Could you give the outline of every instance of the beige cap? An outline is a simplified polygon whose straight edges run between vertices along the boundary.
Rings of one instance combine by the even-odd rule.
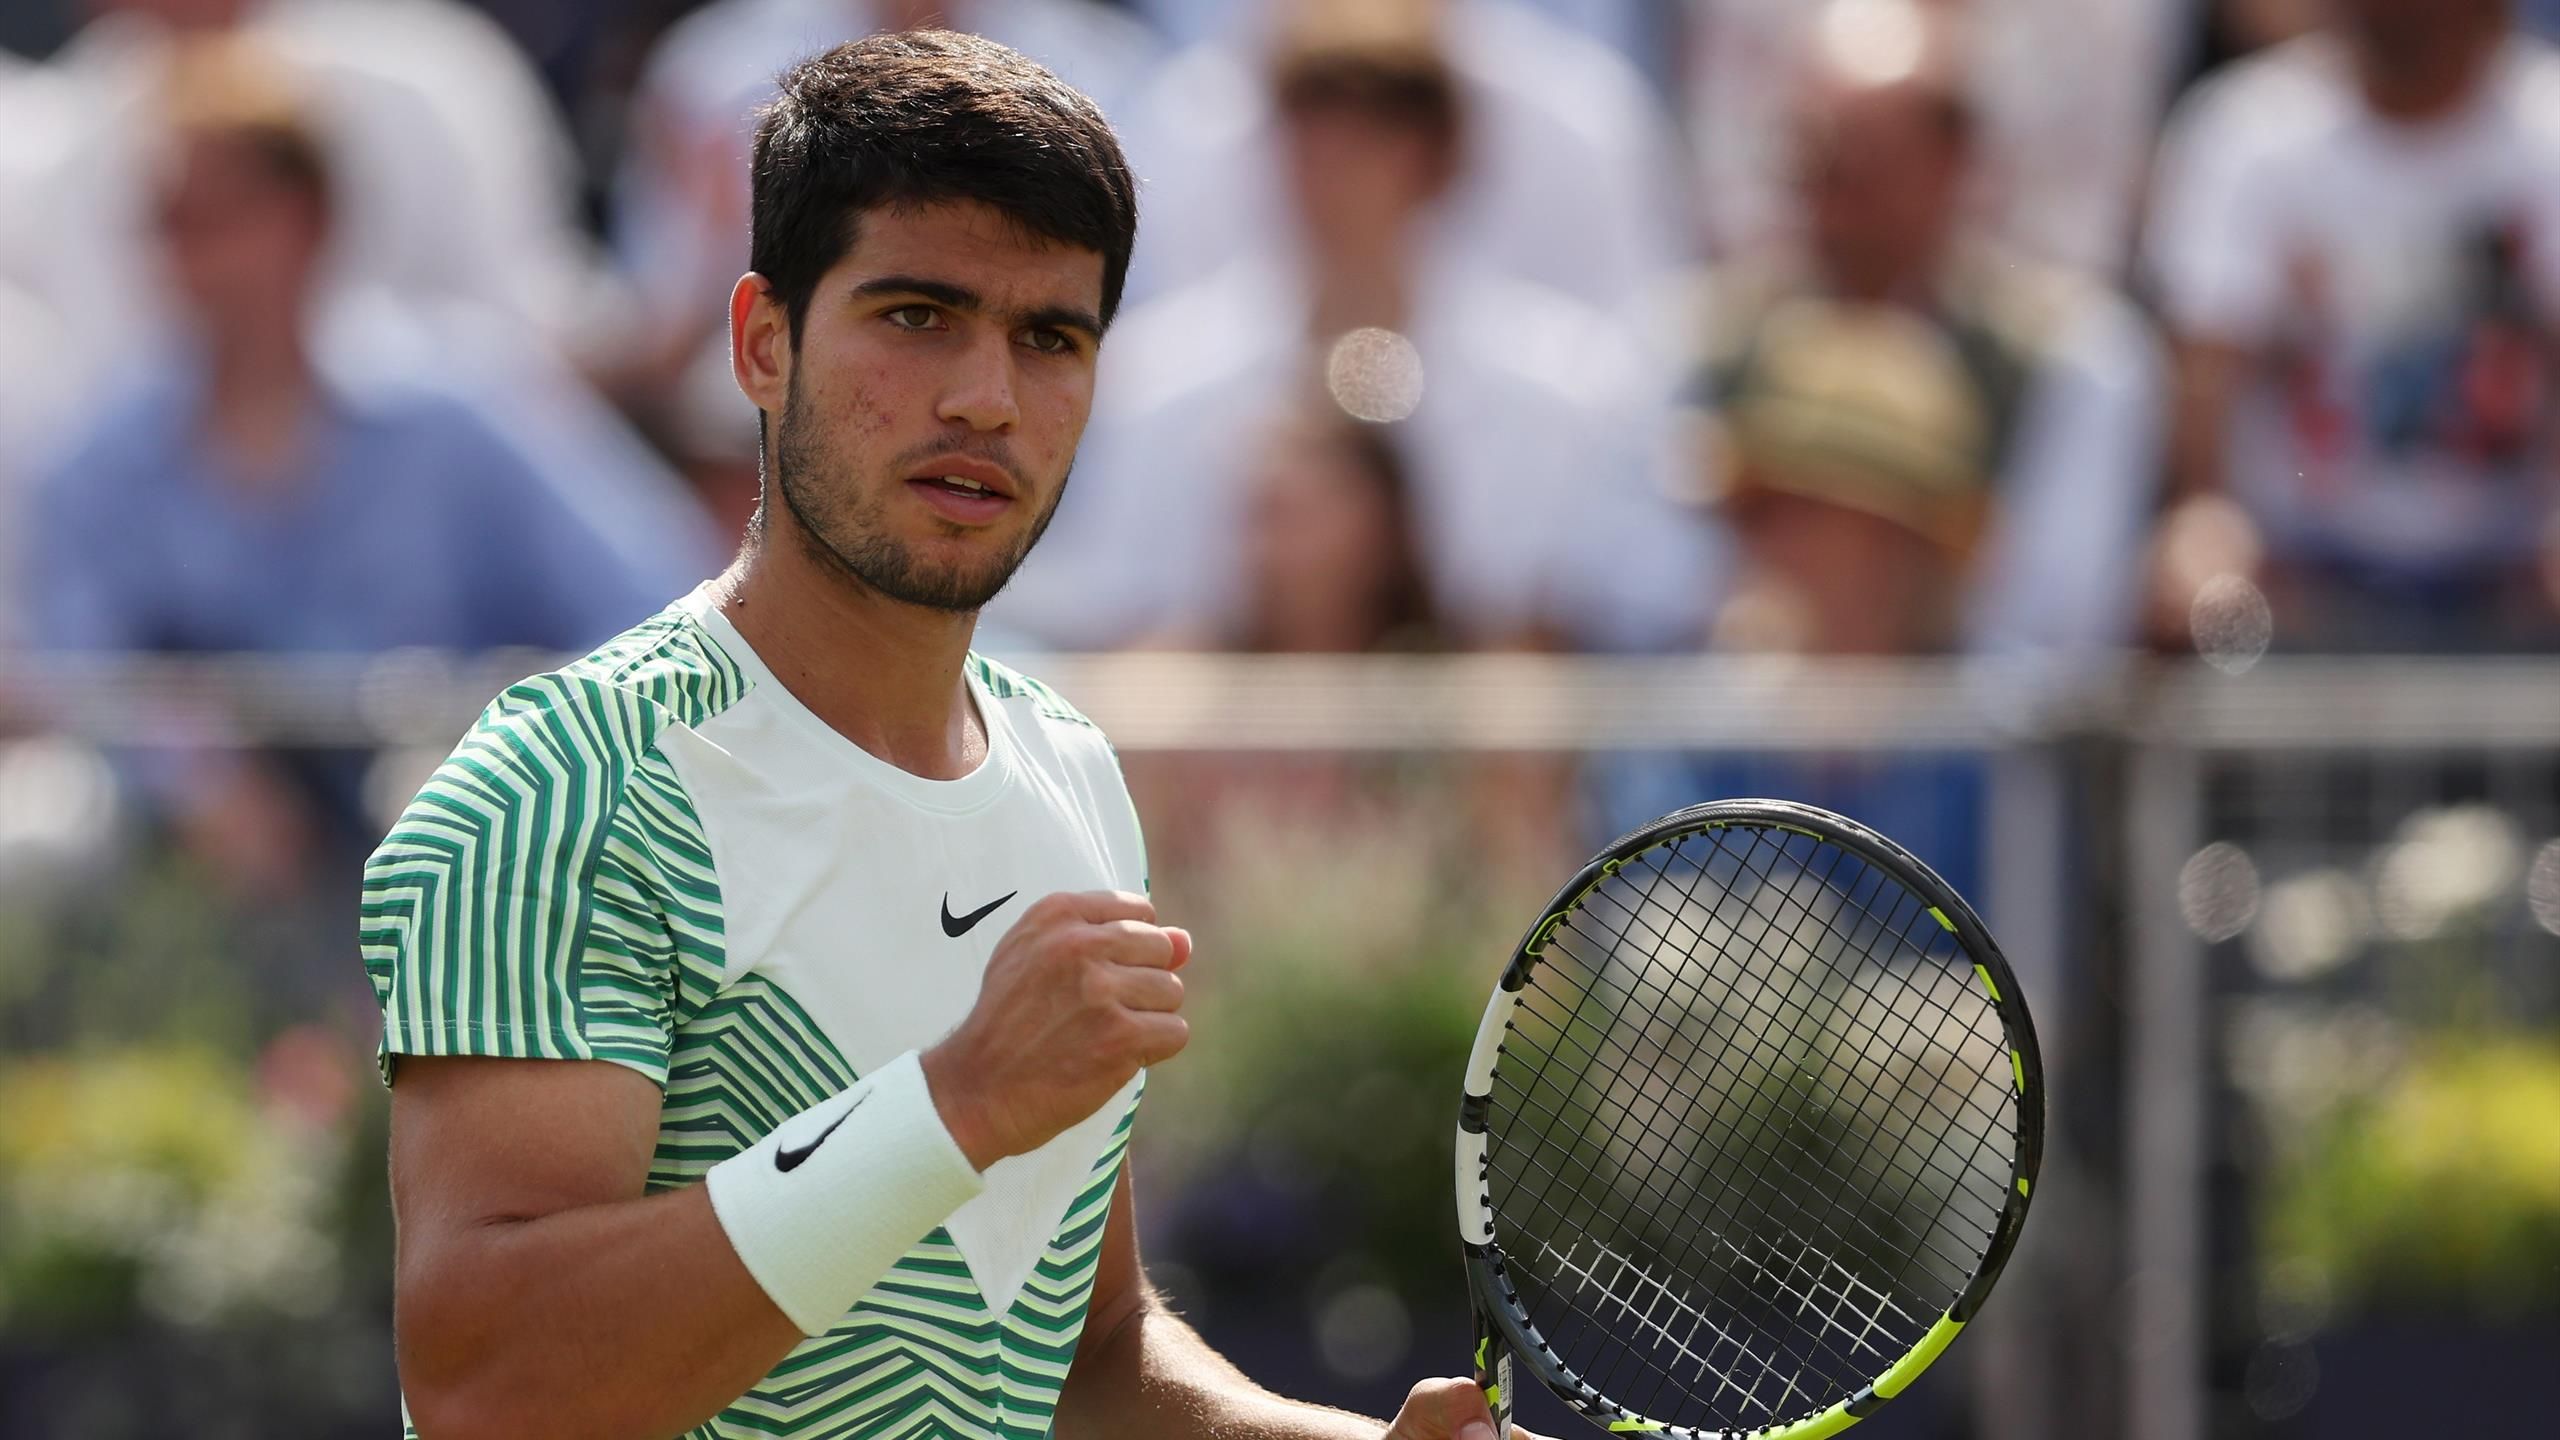
[[[1897,523],[1963,556],[1972,552],[1989,507],[1992,435],[1985,400],[1948,335],[1919,315],[1894,307],[1805,299],[1783,302],[1768,312],[1736,369],[1723,378],[1721,402],[1709,421],[1715,442],[1708,475],[1710,501],[1730,508],[1757,493],[1784,493],[1846,507]]]

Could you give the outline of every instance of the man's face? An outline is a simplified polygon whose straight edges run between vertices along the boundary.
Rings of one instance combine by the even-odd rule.
[[[1795,140],[1800,191],[1817,253],[1833,268],[1853,271],[1860,282],[1927,264],[1956,218],[1964,184],[1963,150],[1945,130],[1925,93],[1915,85],[1863,88],[1836,83],[1819,85],[1800,113]]]
[[[327,226],[321,201],[274,174],[245,141],[218,137],[194,137],[177,147],[157,198],[155,219],[164,263],[178,296],[201,329],[216,335],[267,322],[277,315],[298,316],[315,276]]]
[[[775,487],[820,557],[890,599],[940,610],[974,612],[997,595],[1044,530],[1062,493],[1092,403],[1104,266],[1100,254],[1029,236],[991,206],[955,202],[861,216],[856,243],[818,284],[789,365],[772,465]]]
[[[1286,177],[1302,228],[1318,256],[1337,261],[1368,261],[1403,248],[1411,221],[1447,187],[1452,160],[1447,141],[1427,127],[1369,113],[1353,103],[1303,105],[1283,112]]]

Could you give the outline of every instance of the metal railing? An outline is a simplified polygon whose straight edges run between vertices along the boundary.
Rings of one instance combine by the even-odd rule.
[[[2123,1284],[2120,1433],[2132,1440],[2199,1440],[2210,1430],[2209,1111],[2220,1085],[2211,945],[2180,904],[2182,874],[2213,834],[2216,796],[2236,771],[2319,755],[2382,768],[2462,755],[2498,770],[2560,761],[2560,663],[2498,660],[2268,661],[2237,677],[2198,665],[2121,662],[2058,683],[2048,674],[1927,662],[1823,663],[1727,658],[1636,660],[1526,656],[1373,659],[1138,654],[1030,657],[1023,663],[1097,720],[1123,752],[1528,752],[1588,755],[1625,751],[1824,753],[1976,752],[1989,756],[1985,852],[1997,870],[1989,917],[2031,992],[2087,1000],[2088,980],[2065,964],[2076,946],[2110,947],[2126,1024],[2120,1072],[2086,1073],[2067,1045],[2047,1044],[2057,1090],[2101,1086],[2120,1098],[2125,1135],[2112,1236]],[[431,749],[451,744],[492,694],[545,662],[529,654],[456,659],[404,652],[367,659],[196,658],[110,660],[0,654],[0,733],[69,735],[103,747],[217,743]],[[1987,1434],[2099,1433],[2078,1400],[2040,1389],[2025,1317],[1982,1344]],[[2116,826],[2107,871],[2074,870],[2072,825]],[[2110,888],[2121,933],[2090,937],[2090,887]],[[2314,812],[2291,843],[2327,843]]]

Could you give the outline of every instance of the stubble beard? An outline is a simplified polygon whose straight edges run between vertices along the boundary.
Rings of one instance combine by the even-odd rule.
[[[1063,478],[1046,508],[1018,546],[977,566],[929,563],[888,530],[885,493],[827,494],[826,479],[854,475],[857,468],[840,456],[802,402],[795,373],[772,455],[773,486],[796,522],[800,543],[814,560],[892,601],[947,613],[974,614],[998,596],[1047,529],[1065,487]]]

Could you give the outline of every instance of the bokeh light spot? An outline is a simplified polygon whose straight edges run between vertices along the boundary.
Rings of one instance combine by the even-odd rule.
[[[2220,574],[2205,582],[2192,603],[2189,620],[2193,642],[2200,657],[2220,671],[2234,676],[2248,672],[2265,656],[2272,642],[2273,614],[2266,596],[2252,581],[2238,574]]]
[[[2177,890],[2181,915],[2193,933],[2210,942],[2228,941],[2244,932],[2257,914],[2261,896],[2259,876],[2253,860],[2243,849],[2227,842],[2216,842],[2195,853],[2182,869]]]
[[[1407,419],[1420,407],[1426,385],[1421,355],[1411,341],[1394,331],[1371,326],[1347,332],[1332,345],[1324,370],[1328,392],[1345,413],[1369,423],[1393,423]]]

